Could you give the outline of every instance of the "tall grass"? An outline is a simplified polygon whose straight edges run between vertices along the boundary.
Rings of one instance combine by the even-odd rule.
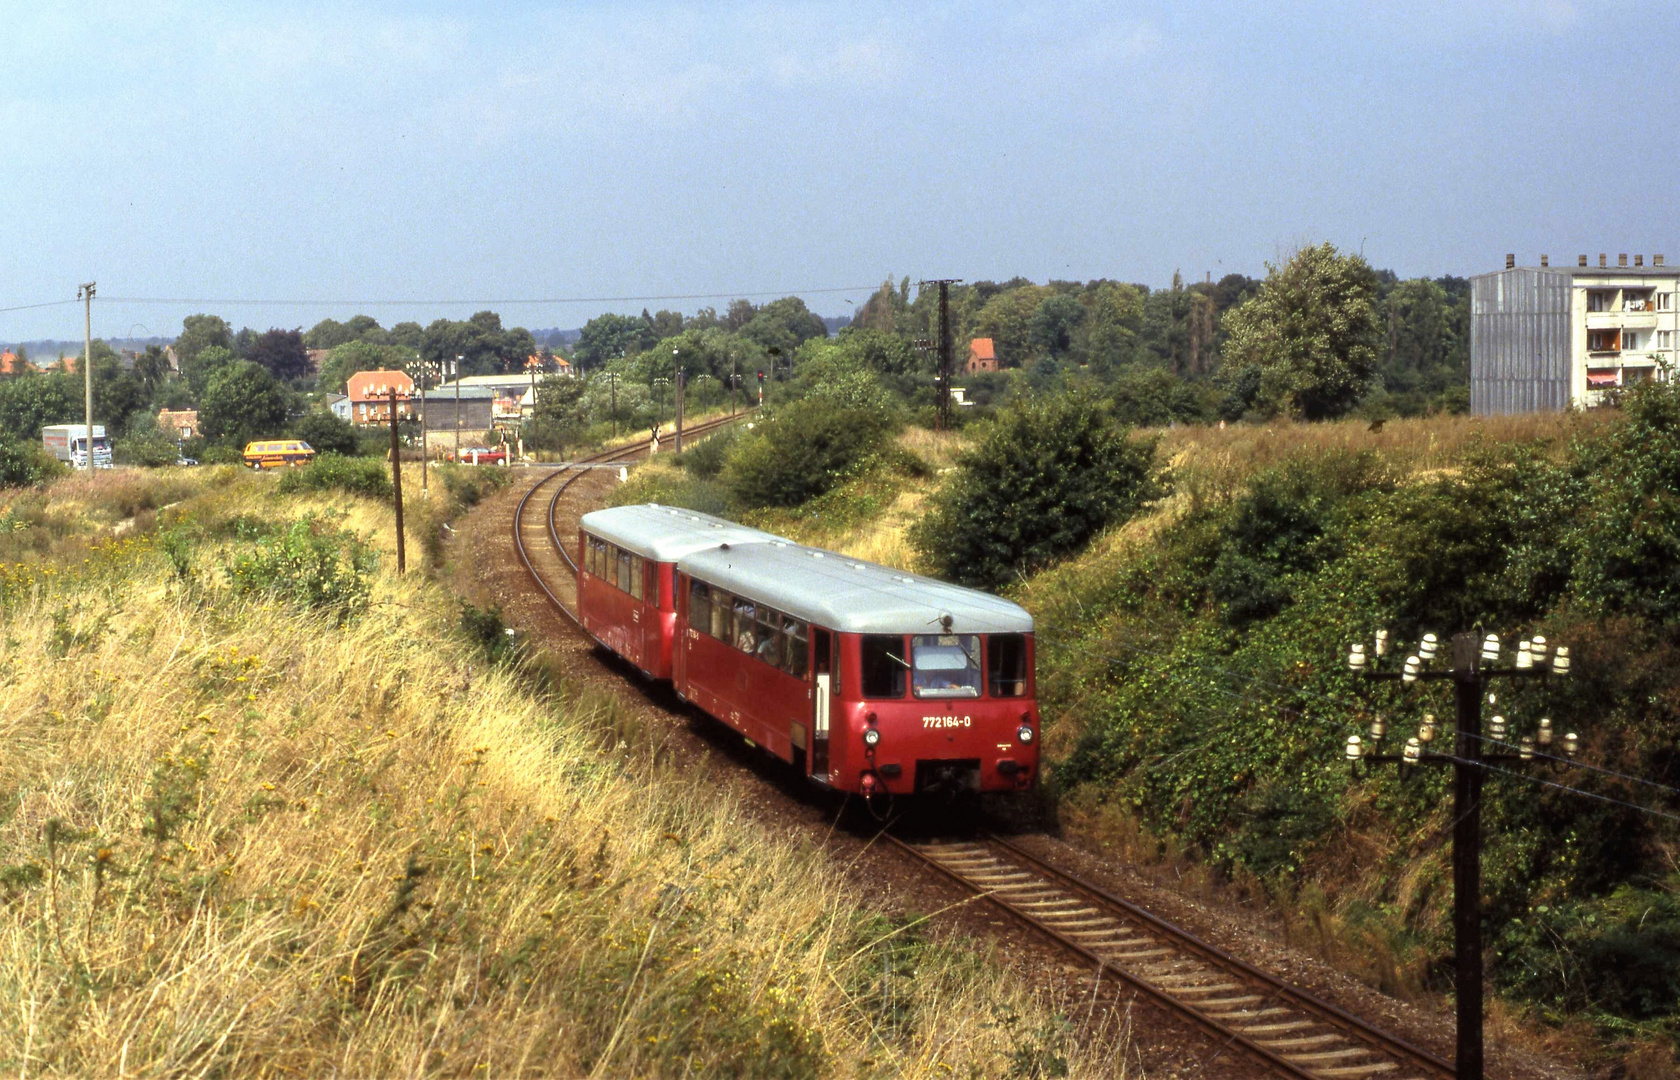
[[[1069,1059],[1075,1073],[1094,1070],[1042,1002],[977,952],[936,944],[925,925],[884,913],[819,850],[756,823],[708,770],[672,766],[657,733],[600,692],[544,692],[513,663],[491,664],[454,626],[460,609],[436,586],[390,574],[387,509],[336,493],[283,498],[256,476],[207,487],[170,510],[165,525],[190,544],[174,559],[145,537],[94,553],[12,594],[0,647],[0,982],[0,1067],[24,1075],[951,1075],[995,1075]],[[265,520],[328,515],[387,554],[359,616],[342,623],[275,600],[235,598],[219,569]]]

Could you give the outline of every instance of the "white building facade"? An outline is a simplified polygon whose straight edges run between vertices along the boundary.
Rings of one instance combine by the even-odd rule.
[[[1641,256],[1617,255],[1615,267],[1601,254],[1595,267],[1582,255],[1574,267],[1551,267],[1544,256],[1539,267],[1517,267],[1509,256],[1506,270],[1471,278],[1471,412],[1484,415],[1594,407],[1616,392],[1655,379],[1668,379],[1680,364],[1680,268],[1664,266],[1663,255],[1652,255],[1650,267]]]

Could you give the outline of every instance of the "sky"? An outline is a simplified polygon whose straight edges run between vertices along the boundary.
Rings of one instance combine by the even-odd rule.
[[[0,1],[8,74],[1,84],[0,305],[0,322],[0,341],[81,337],[77,284],[95,280],[94,336],[174,335],[184,314],[211,310],[236,325],[293,327],[367,311],[386,325],[497,310],[509,325],[574,327],[605,310],[723,308],[731,296],[801,294],[819,314],[845,315],[886,277],[1120,279],[1153,285],[1236,272],[1259,276],[1298,247],[1327,240],[1404,276],[1478,273],[1547,254],[1680,252],[1672,231],[1680,216],[1680,132],[1669,52],[1680,36],[1680,4],[1533,0],[1345,0],[1339,3],[843,4],[224,3]]]

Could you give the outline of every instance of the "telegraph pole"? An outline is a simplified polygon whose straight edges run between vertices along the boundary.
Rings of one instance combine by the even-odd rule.
[[[389,412],[396,537],[397,569],[399,574],[405,573],[405,547],[401,477],[401,465],[397,405],[397,387],[393,384],[389,389]]]
[[[675,452],[681,454],[683,446],[682,439],[684,411],[685,370],[678,369],[676,373],[675,412],[675,440],[674,444]]]
[[[937,346],[938,350],[938,372],[936,382],[936,426],[938,430],[948,430],[951,425],[950,393],[952,377],[952,357],[948,303],[948,289],[951,284],[960,283],[962,279],[930,279],[919,283],[923,285],[934,284],[938,285],[939,322]]]
[[[426,399],[426,384],[428,376],[429,364],[422,358],[420,368],[420,402],[421,408],[420,417],[422,460],[422,494],[424,498],[428,493],[428,453]]]
[[[461,382],[460,365],[464,357],[457,355],[453,371],[455,387],[455,430],[453,460],[458,464],[460,459],[461,414],[460,407],[460,392]]]
[[[83,300],[85,320],[84,331],[85,428],[84,433],[85,467],[91,474],[94,466],[92,376],[91,363],[91,302],[96,290],[96,283],[90,282],[79,286],[78,299]]]
[[[1363,642],[1350,646],[1348,668],[1368,680],[1392,680],[1407,685],[1420,681],[1451,680],[1454,688],[1455,736],[1452,754],[1429,750],[1436,736],[1434,717],[1426,714],[1416,736],[1407,740],[1401,754],[1380,753],[1388,724],[1380,714],[1371,722],[1369,743],[1350,735],[1344,753],[1356,770],[1363,763],[1398,762],[1404,772],[1420,764],[1449,764],[1454,768],[1453,849],[1456,1027],[1456,1077],[1460,1080],[1483,1080],[1485,1067],[1483,989],[1484,976],[1481,899],[1481,809],[1483,784],[1489,763],[1524,763],[1532,761],[1536,745],[1549,748],[1554,734],[1550,719],[1541,719],[1535,736],[1525,736],[1514,746],[1509,742],[1506,718],[1497,715],[1488,723],[1484,737],[1482,712],[1486,688],[1492,679],[1567,678],[1572,670],[1567,646],[1552,648],[1548,667],[1548,644],[1542,636],[1520,642],[1513,667],[1497,667],[1502,651],[1497,635],[1454,634],[1451,670],[1428,670],[1438,648],[1437,636],[1427,633],[1399,671],[1376,671],[1390,644],[1387,630],[1378,630],[1369,663]],[[1573,758],[1579,742],[1575,732],[1563,736],[1563,753]],[[1488,752],[1483,741],[1491,742],[1497,752]]]

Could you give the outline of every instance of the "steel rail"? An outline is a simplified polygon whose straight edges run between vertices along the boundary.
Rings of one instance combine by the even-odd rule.
[[[1283,1074],[1308,1080],[1399,1075],[1402,1064],[1428,1077],[1453,1078],[1452,1065],[1238,959],[1134,905],[1049,864],[1001,838],[990,836],[956,845],[917,846],[888,833],[885,839],[917,860],[974,893],[1060,947],[1083,958],[1222,1043],[1235,1045]]]
[[[557,486],[547,504],[544,525],[550,542],[561,558],[575,573],[576,564],[558,533],[554,521],[558,501],[569,487],[588,473],[589,469],[604,464],[626,463],[652,446],[652,438],[606,449],[556,468],[529,488],[517,503],[512,522],[512,537],[516,554],[533,581],[558,611],[575,625],[579,623],[576,613],[567,607],[536,567],[523,535],[528,507],[539,490],[564,476],[564,481]],[[684,435],[703,435],[751,414],[751,410],[735,415],[707,421],[685,430]]]

